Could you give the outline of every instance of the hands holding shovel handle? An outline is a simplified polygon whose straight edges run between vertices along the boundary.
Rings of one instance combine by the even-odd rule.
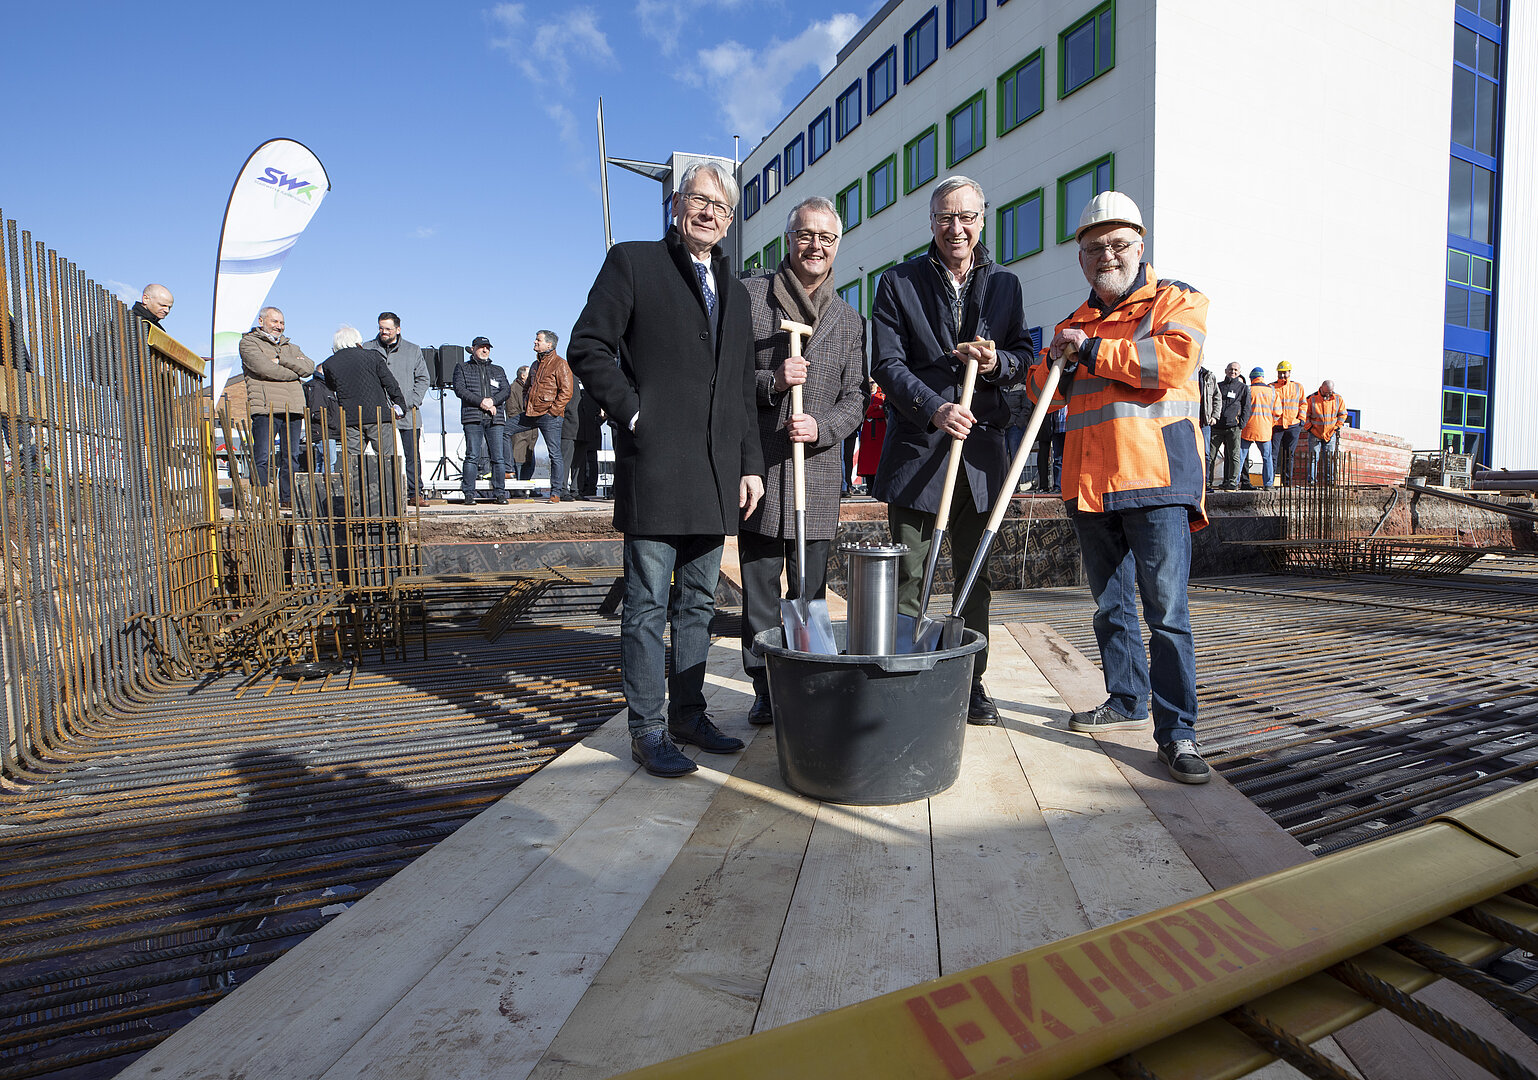
[[[805,518],[806,514],[805,451],[804,443],[793,439],[791,443],[798,584],[796,599],[781,599],[782,626],[787,647],[798,651],[830,655],[835,655],[838,651],[833,635],[830,615],[824,600],[810,601],[806,598],[806,579]],[[813,334],[813,327],[785,319],[779,327],[790,335],[790,356],[800,358],[803,338]],[[803,409],[803,386],[799,382],[791,385],[791,416],[801,414]]]

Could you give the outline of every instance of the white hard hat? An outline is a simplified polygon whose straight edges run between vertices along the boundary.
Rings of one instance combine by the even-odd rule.
[[[1078,240],[1087,229],[1106,224],[1120,224],[1134,228],[1140,235],[1144,233],[1143,222],[1138,208],[1131,198],[1117,191],[1106,191],[1095,195],[1084,208],[1075,235]]]

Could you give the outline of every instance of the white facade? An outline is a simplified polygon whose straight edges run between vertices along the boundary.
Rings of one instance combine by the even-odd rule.
[[[869,312],[869,273],[928,244],[927,197],[935,182],[903,195],[903,145],[933,123],[939,131],[938,179],[959,172],[982,183],[990,205],[985,242],[1001,258],[999,208],[1038,188],[1043,192],[1043,249],[1007,265],[1022,280],[1028,323],[1050,330],[1088,295],[1072,242],[1058,242],[1058,178],[1110,154],[1115,186],[1137,200],[1149,230],[1147,257],[1159,275],[1187,281],[1211,298],[1207,365],[1218,372],[1230,361],[1272,372],[1282,358],[1310,391],[1329,377],[1367,429],[1403,436],[1419,448],[1439,445],[1448,174],[1449,96],[1453,29],[1451,0],[1363,0],[1345,6],[1310,0],[1284,5],[1243,5],[1219,0],[987,1],[985,21],[947,48],[947,16],[973,0],[899,0],[885,8],[842,54],[838,66],[746,157],[740,174],[745,185],[816,117],[895,44],[898,64],[896,95],[873,114],[862,108],[860,124],[754,214],[738,213],[740,261],[774,241],[792,204],[815,193],[832,197],[888,156],[898,155],[897,203],[848,230],[834,270],[838,286],[862,281],[861,308]],[[1059,35],[1107,6],[1115,23],[1114,66],[1059,99]],[[999,78],[1039,48],[1044,60],[1042,111],[1001,136]],[[946,161],[946,116],[981,90],[986,94],[986,145],[954,166]],[[910,82],[903,83],[904,34],[933,9],[938,21],[938,61]],[[1081,206],[1064,213],[1070,234]]]
[[[1534,415],[1538,392],[1538,293],[1510,272],[1520,262],[1506,261],[1497,299],[1491,465],[1513,469],[1538,469],[1538,427]],[[1505,120],[1500,208],[1502,233],[1520,244],[1538,234],[1538,107],[1538,14],[1531,3],[1508,4],[1505,85]]]

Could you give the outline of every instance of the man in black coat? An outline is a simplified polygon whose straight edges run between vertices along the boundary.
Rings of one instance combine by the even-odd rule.
[[[948,526],[955,577],[963,576],[975,555],[992,505],[1000,497],[1009,462],[1005,438],[1011,412],[999,388],[1018,381],[1031,355],[1019,279],[993,262],[979,238],[985,221],[985,198],[980,185],[967,177],[953,176],[938,184],[929,201],[933,242],[926,252],[886,271],[879,280],[872,309],[873,376],[886,394],[889,420],[872,492],[887,505],[892,539],[910,548],[899,564],[898,611],[917,616],[922,578],[953,439],[962,438],[962,457]],[[986,647],[976,658],[967,718],[974,724],[997,724],[998,713],[982,682],[988,655]],[[962,612],[966,625],[987,640],[990,586],[984,567]],[[979,372],[969,410],[958,404],[963,373],[969,357],[977,357]]]
[[[724,536],[736,533],[739,515],[751,515],[763,494],[763,464],[756,419],[753,342],[748,296],[718,245],[732,220],[739,189],[729,169],[714,161],[688,166],[672,199],[673,226],[662,241],[618,243],[609,251],[573,332],[568,363],[616,426],[615,528],[625,534],[621,664],[634,760],[655,775],[678,776],[697,768],[672,740],[715,753],[735,753],[744,743],[719,731],[706,713],[703,685]],[[664,623],[672,625],[673,671],[665,676]]]
[[[492,345],[487,337],[479,336],[473,339],[470,359],[456,366],[452,376],[452,388],[461,401],[461,421],[465,437],[465,458],[462,476],[462,488],[465,505],[475,505],[480,462],[489,455],[492,475],[492,502],[501,505],[507,503],[503,457],[503,420],[501,407],[509,397],[511,385],[504,370],[490,360]]]
[[[163,285],[153,283],[145,286],[142,292],[141,299],[132,306],[130,313],[158,328],[162,328],[162,321],[170,312],[174,303],[173,294]]]
[[[322,365],[324,382],[336,395],[348,455],[356,456],[362,453],[365,437],[381,456],[394,456],[394,433],[390,430],[389,417],[403,415],[407,402],[383,355],[362,345],[361,332],[350,326],[343,326],[333,336],[333,355]]]
[[[579,385],[578,392],[573,398],[578,401],[578,419],[575,425],[574,456],[574,471],[568,474],[577,478],[567,481],[578,499],[596,499],[599,474],[599,452],[601,445],[604,416],[596,400],[587,389]]]

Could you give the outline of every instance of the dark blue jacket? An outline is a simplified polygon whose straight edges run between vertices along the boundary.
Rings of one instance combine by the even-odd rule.
[[[511,383],[503,369],[498,365],[489,361],[482,363],[472,357],[457,365],[452,376],[452,389],[462,401],[460,419],[462,424],[489,422],[501,427],[504,422],[501,407],[511,393]],[[488,396],[497,408],[491,415],[480,410],[479,403]]]

